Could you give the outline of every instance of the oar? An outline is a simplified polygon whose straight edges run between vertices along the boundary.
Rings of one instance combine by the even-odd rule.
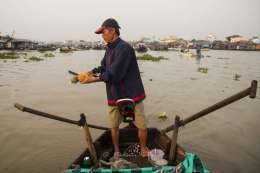
[[[208,114],[221,108],[230,104],[247,96],[251,97],[249,98],[254,98],[256,97],[257,87],[257,81],[255,80],[253,80],[250,87],[242,91],[215,104],[205,109],[204,109],[197,113],[189,117],[179,121],[178,127],[184,126],[189,123],[198,119]],[[165,133],[175,129],[175,124],[171,125],[161,131]]]
[[[85,120],[83,117],[82,115],[79,121],[77,121],[73,120],[58,116],[43,112],[27,107],[24,106],[18,103],[15,103],[14,106],[18,109],[24,112],[32,113],[32,114],[43,117],[59,121],[80,126],[84,126],[86,122],[86,118]],[[88,127],[103,130],[109,130],[109,128],[101,126],[94,125],[92,124],[88,124]]]
[[[90,155],[93,160],[94,165],[97,166],[98,164],[97,156],[95,147],[93,143],[91,135],[89,129],[89,127],[104,130],[109,130],[109,128],[93,125],[87,123],[85,115],[83,114],[80,115],[80,120],[78,121],[72,120],[54,115],[53,115],[36,110],[26,107],[23,106],[17,103],[14,106],[18,109],[22,111],[32,113],[32,114],[40,116],[51,119],[68,123],[78,125],[84,128],[85,136],[87,147],[90,153]]]
[[[87,147],[89,150],[89,152],[94,164],[94,166],[98,166],[98,161],[95,147],[93,143],[92,137],[89,129],[89,124],[87,122],[84,114],[79,115],[81,116],[82,122],[85,122],[84,127],[85,136]]]

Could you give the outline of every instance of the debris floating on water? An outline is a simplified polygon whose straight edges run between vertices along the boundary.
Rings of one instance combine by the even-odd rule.
[[[190,77],[191,80],[196,80],[198,79],[194,77]]]

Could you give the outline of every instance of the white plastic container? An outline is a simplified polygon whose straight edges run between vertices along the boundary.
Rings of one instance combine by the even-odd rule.
[[[149,156],[151,160],[155,162],[159,160],[163,159],[164,154],[165,154],[162,150],[158,149],[154,148],[156,149],[154,149],[149,152]]]

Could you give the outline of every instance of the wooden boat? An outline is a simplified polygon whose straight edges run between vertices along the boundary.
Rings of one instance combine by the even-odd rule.
[[[180,171],[184,173],[187,171],[183,171],[184,165],[194,164],[195,168],[193,167],[188,170],[196,170],[196,172],[208,173],[208,169],[204,169],[202,162],[195,157],[192,164],[189,159],[191,155],[186,153],[184,149],[179,145],[177,143],[178,129],[183,126],[225,106],[230,104],[247,96],[255,99],[257,90],[257,81],[253,79],[251,86],[225,99],[186,118],[181,120],[179,116],[175,116],[175,122],[162,130],[158,130],[157,128],[148,128],[148,138],[147,144],[150,149],[157,148],[165,152],[164,159],[168,160],[168,166],[174,169],[183,169]],[[101,162],[109,159],[113,154],[113,147],[111,137],[110,129],[108,128],[90,124],[88,124],[83,113],[79,116],[81,117],[79,121],[72,120],[43,112],[20,105],[16,103],[14,106],[18,109],[24,112],[28,112],[33,114],[39,116],[84,127],[86,137],[87,149],[80,154],[68,167],[68,169],[64,171],[67,173],[131,173],[140,173],[140,170],[135,170],[134,168],[113,170],[102,167]],[[138,129],[131,124],[124,128],[120,129],[120,134],[119,141],[121,153],[128,149],[128,147],[138,143]],[[154,165],[154,162],[149,161],[148,159],[139,155],[129,155],[122,155],[123,159],[136,164],[138,169],[141,169],[141,173],[153,173],[158,171],[153,171],[154,167],[156,169],[159,167]],[[89,127],[98,129],[105,130],[93,143],[89,131]],[[90,158],[88,166],[84,168],[84,161],[86,157]],[[173,129],[172,138],[170,138],[165,134]],[[147,171],[145,168],[152,168],[152,170]],[[164,173],[173,173],[172,169],[170,172],[165,171]]]
[[[163,150],[165,154],[165,159],[168,160],[169,150],[170,152],[171,139],[167,135],[156,128],[148,128],[148,148],[151,149],[155,148]],[[113,156],[113,147],[110,130],[106,130],[100,137],[95,140],[94,144],[97,154],[98,160],[106,160]],[[120,153],[124,153],[125,150],[130,146],[135,144],[139,142],[138,135],[138,128],[126,126],[128,127],[120,129]],[[130,156],[122,157],[125,159],[136,164],[140,167],[144,167],[155,166],[148,159],[138,155],[136,156]],[[79,166],[84,168],[83,160],[86,156],[90,156],[89,150],[87,148],[84,152],[69,165],[68,169],[73,169]],[[175,159],[173,165],[176,165],[183,161],[185,156],[185,150],[181,146],[177,145],[177,150]],[[92,162],[90,167],[94,166]],[[103,156],[105,152],[105,157]]]
[[[202,48],[201,51],[209,51],[211,49],[207,48]]]
[[[195,58],[193,57],[197,57],[197,55],[191,52],[180,52],[179,55],[181,56]]]
[[[52,48],[41,47],[41,48],[36,49],[40,52],[53,51],[55,51],[57,48],[54,47]]]
[[[74,51],[72,50],[76,50],[75,49],[69,46],[67,47],[61,47],[60,50],[61,53],[68,53]]]
[[[144,44],[139,43],[139,45],[138,43],[135,47],[135,50],[140,53],[144,53],[148,51],[148,49],[146,45]]]

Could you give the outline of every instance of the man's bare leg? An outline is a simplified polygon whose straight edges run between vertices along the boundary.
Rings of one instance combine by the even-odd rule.
[[[141,153],[142,156],[147,156],[149,149],[148,151],[147,144],[147,129],[138,129],[138,136],[140,141]]]
[[[119,155],[119,151],[120,153],[119,146],[119,128],[112,128],[111,131],[112,140],[114,148],[115,157],[117,157],[118,159]]]

